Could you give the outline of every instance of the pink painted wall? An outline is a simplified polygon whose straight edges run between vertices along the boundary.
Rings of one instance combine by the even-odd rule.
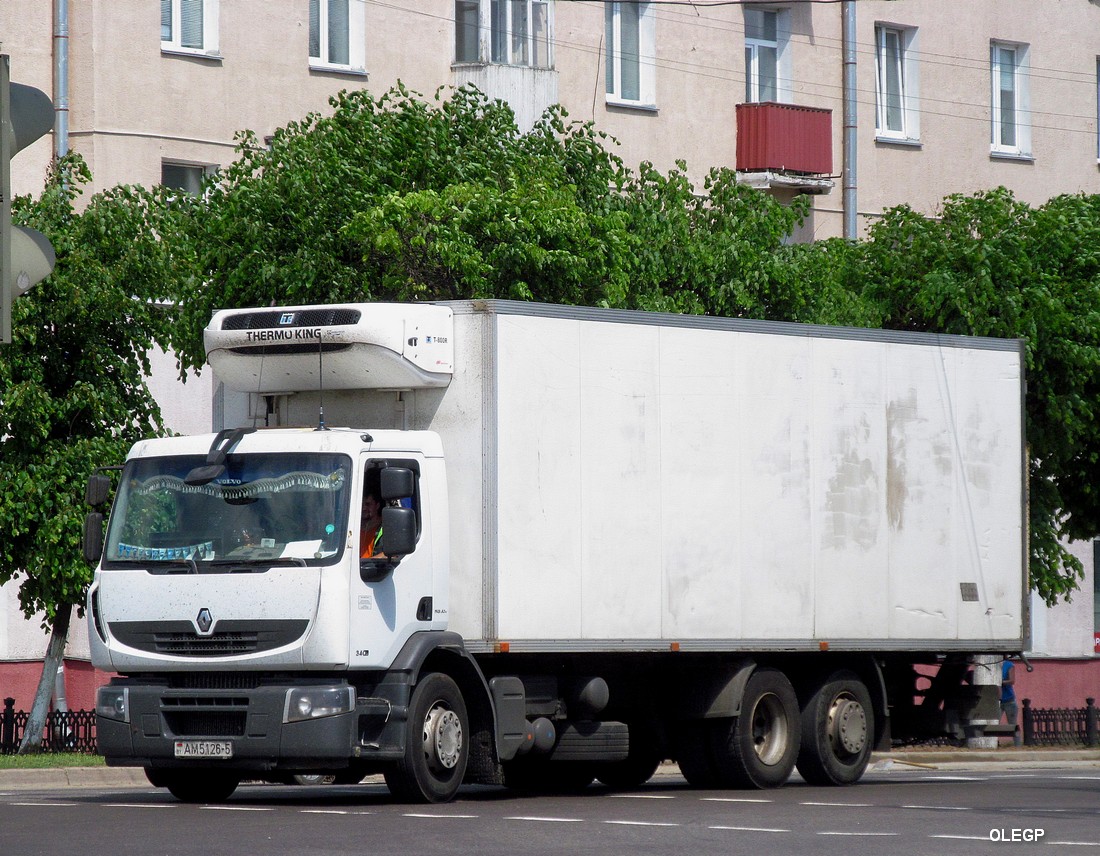
[[[1021,662],[1016,662],[1016,685],[1017,697],[1021,704],[1023,699],[1031,698],[1033,708],[1075,708],[1084,707],[1086,698],[1092,697],[1100,701],[1100,657],[1088,660],[1035,659],[1031,661],[1035,671],[1029,673]]]
[[[30,710],[42,671],[42,661],[0,662],[0,705],[5,698],[15,698],[14,710]],[[70,710],[93,710],[95,706],[95,692],[98,687],[109,682],[111,674],[97,671],[87,661],[65,660],[66,698]]]

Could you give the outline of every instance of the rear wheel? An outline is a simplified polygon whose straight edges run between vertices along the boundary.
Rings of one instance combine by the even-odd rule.
[[[185,803],[220,803],[228,799],[236,789],[240,781],[240,775],[228,771],[179,769],[162,769],[151,773],[147,770],[147,776],[153,784],[159,787],[166,787],[173,796]]]
[[[448,675],[432,672],[422,679],[413,692],[408,714],[405,755],[401,760],[385,772],[385,781],[392,794],[402,801],[424,803],[446,802],[453,799],[464,777],[469,755],[469,723],[466,706],[458,686]]]
[[[874,736],[874,715],[869,691],[857,675],[849,671],[835,672],[809,696],[802,708],[802,744],[797,763],[800,775],[809,783],[819,785],[849,785],[860,779],[869,761]]]
[[[755,671],[746,683],[739,716],[731,720],[723,720],[724,728],[719,731],[715,746],[714,762],[721,784],[730,787],[763,789],[782,786],[792,774],[799,751],[801,720],[797,697],[792,685],[783,673],[775,669],[762,668]]]

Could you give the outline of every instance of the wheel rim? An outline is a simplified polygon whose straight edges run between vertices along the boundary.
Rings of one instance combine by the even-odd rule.
[[[850,695],[844,694],[835,698],[829,710],[827,732],[829,743],[836,755],[840,757],[860,755],[867,743],[867,715],[862,704]]]
[[[752,712],[752,735],[754,750],[761,763],[771,766],[780,762],[786,751],[788,743],[788,724],[781,699],[772,692],[759,699]]]
[[[460,760],[463,744],[463,734],[461,720],[455,711],[438,703],[429,710],[424,722],[423,735],[424,751],[429,763],[437,769],[450,770],[455,768]]]

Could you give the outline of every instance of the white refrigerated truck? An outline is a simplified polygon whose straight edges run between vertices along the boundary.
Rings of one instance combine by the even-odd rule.
[[[641,784],[663,760],[676,760],[689,783],[703,787],[778,787],[797,769],[811,783],[846,784],[860,779],[873,747],[938,735],[974,735],[998,719],[996,690],[966,683],[972,657],[1023,651],[1027,643],[1026,483],[1021,342],[489,301],[413,305],[367,304],[221,311],[204,331],[209,365],[217,377],[216,434],[139,441],[122,467],[107,524],[101,510],[89,514],[84,551],[98,566],[87,597],[92,662],[116,675],[97,697],[98,746],[110,765],[144,766],[151,781],[185,800],[227,799],[242,778],[275,780],[320,772],[347,783],[380,772],[396,797],[413,801],[448,801],[464,781],[549,790]],[[362,559],[360,520],[366,492],[384,505],[378,555]],[[112,487],[107,474],[89,480],[88,502],[102,508]]]

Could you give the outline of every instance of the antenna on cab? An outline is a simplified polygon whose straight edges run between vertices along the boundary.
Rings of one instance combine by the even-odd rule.
[[[323,335],[319,329],[318,342],[318,349],[319,371],[318,381],[319,391],[319,419],[316,431],[324,431],[328,430],[325,424],[323,400],[324,389],[323,350]]]

